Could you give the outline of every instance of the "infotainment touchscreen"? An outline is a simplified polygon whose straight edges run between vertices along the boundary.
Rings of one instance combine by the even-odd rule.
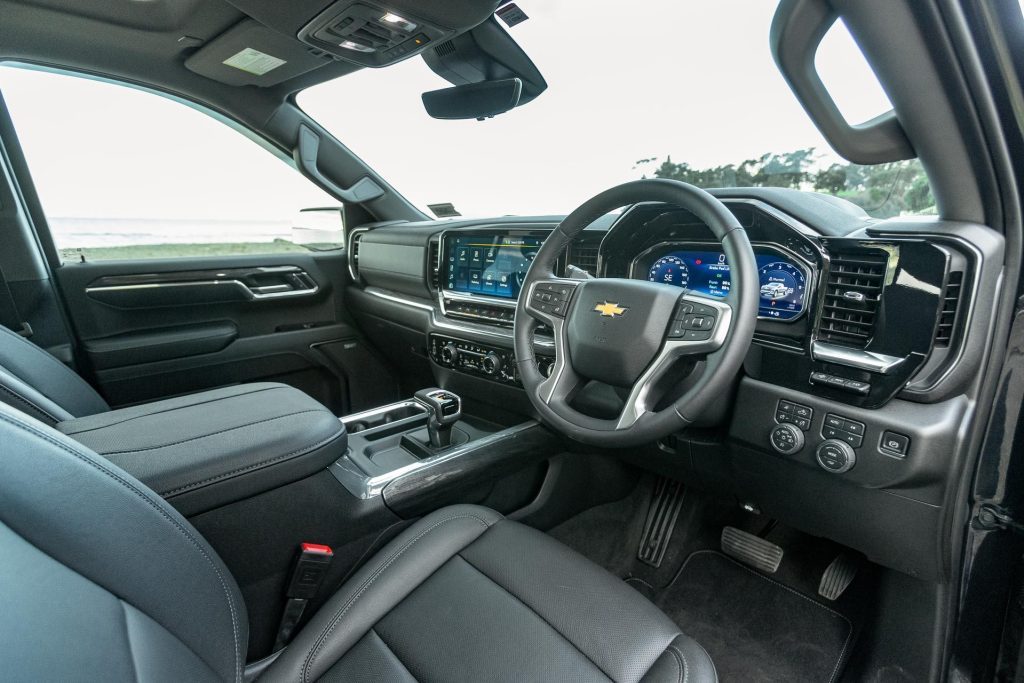
[[[517,298],[528,269],[541,245],[544,238],[533,236],[499,235],[469,235],[449,234],[445,237],[446,253],[446,288],[451,291],[513,299]]]

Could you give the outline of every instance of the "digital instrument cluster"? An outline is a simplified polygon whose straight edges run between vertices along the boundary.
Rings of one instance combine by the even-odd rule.
[[[669,284],[714,297],[725,297],[729,292],[731,284],[730,267],[722,250],[698,250],[667,247],[655,251],[646,258],[646,266],[634,265],[633,277],[641,278],[646,267],[646,279],[652,282]],[[764,247],[755,247],[755,255],[759,271],[760,297],[759,316],[786,322],[798,318],[805,310],[808,285],[808,276],[805,267],[780,253]]]

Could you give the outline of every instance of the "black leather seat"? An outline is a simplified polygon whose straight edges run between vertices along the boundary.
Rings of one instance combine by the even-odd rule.
[[[713,666],[705,651],[634,590],[543,534],[476,506],[455,506],[438,511],[413,524],[350,579],[259,678],[272,681],[409,681],[422,679],[464,681],[589,680],[690,682],[716,680]],[[0,404],[0,661],[7,680],[151,680],[186,681],[244,680],[247,621],[239,590],[221,560],[190,524],[164,500],[115,465],[36,420]]]

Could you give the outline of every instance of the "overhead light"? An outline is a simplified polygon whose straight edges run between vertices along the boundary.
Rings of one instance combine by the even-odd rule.
[[[406,19],[392,12],[387,12],[381,17],[381,21],[390,24],[403,31],[410,32],[416,28],[417,24]]]
[[[338,44],[340,47],[360,52],[367,53],[375,52],[375,48],[371,47],[349,40],[345,40]]]

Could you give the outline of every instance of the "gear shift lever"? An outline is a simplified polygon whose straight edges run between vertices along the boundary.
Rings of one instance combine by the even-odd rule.
[[[447,448],[451,443],[453,425],[461,416],[461,398],[452,392],[437,388],[430,388],[415,392],[414,398],[428,408],[429,414],[427,427],[431,448]]]

